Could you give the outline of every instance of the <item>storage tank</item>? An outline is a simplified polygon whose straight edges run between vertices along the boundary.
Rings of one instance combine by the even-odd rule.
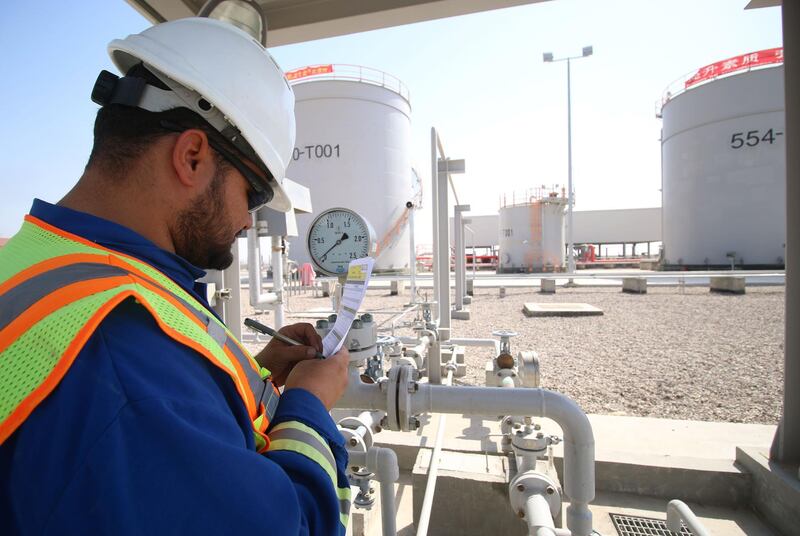
[[[498,273],[560,271],[564,268],[565,254],[565,239],[564,212],[567,202],[563,194],[552,191],[524,196],[525,201],[519,202],[513,201],[509,204],[503,203],[499,211],[499,248]]]
[[[667,93],[661,112],[663,119],[662,144],[663,262],[666,268],[707,268],[730,267],[732,263],[744,267],[774,267],[783,265],[785,254],[785,134],[783,65],[765,66],[782,60],[782,49],[773,49],[732,58],[703,68],[684,83],[678,94]]]
[[[408,201],[415,201],[418,180],[412,171],[410,151],[411,138],[410,117],[411,110],[408,91],[400,81],[388,74],[362,67],[341,65],[322,65],[287,72],[296,97],[297,139],[292,161],[287,170],[288,177],[309,188],[314,214],[297,215],[299,237],[290,238],[289,258],[301,263],[310,262],[306,241],[307,230],[315,215],[331,207],[343,207],[355,210],[368,220],[375,230],[378,246],[375,271],[403,271],[409,268]]]

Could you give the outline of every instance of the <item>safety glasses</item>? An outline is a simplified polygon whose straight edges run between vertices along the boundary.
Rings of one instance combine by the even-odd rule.
[[[231,151],[227,149],[211,135],[207,133],[207,138],[210,146],[236,169],[245,179],[248,183],[250,187],[247,194],[248,200],[248,211],[252,213],[263,207],[272,199],[274,194],[272,188],[267,184],[267,180],[262,177],[249,167],[236,155]],[[179,133],[189,129],[169,121],[161,121],[160,123],[164,128]]]

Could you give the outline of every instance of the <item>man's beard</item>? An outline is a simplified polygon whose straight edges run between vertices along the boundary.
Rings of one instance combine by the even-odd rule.
[[[228,224],[224,208],[223,182],[227,171],[223,166],[217,166],[217,170],[206,192],[199,195],[193,206],[184,210],[178,215],[173,236],[176,253],[194,265],[204,269],[222,270],[230,266],[234,261],[231,249],[236,233]]]

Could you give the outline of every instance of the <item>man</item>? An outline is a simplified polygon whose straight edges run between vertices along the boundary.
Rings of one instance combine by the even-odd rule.
[[[195,283],[205,268],[222,269],[234,262],[230,250],[237,234],[251,225],[251,212],[266,204],[281,211],[290,209],[281,185],[294,143],[293,95],[282,73],[262,46],[241,31],[220,21],[195,18],[165,23],[109,45],[110,54],[124,78],[101,72],[91,98],[102,105],[96,120],[94,146],[83,177],[56,206],[36,200],[19,233],[0,251],[0,531],[4,534],[336,534],[345,532],[350,495],[345,473],[347,455],[329,410],[347,387],[347,351],[322,361],[312,358],[322,343],[309,324],[293,325],[281,331],[308,345],[290,348],[274,340],[253,360],[207,306],[203,284]]]

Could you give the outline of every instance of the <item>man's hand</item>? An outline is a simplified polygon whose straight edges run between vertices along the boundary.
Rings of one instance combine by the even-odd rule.
[[[284,385],[290,373],[297,363],[306,360],[316,360],[316,353],[322,351],[322,342],[320,337],[309,323],[298,323],[282,327],[278,332],[307,346],[296,346],[285,344],[274,337],[256,357],[257,363],[271,371],[273,383],[279,387]]]
[[[349,352],[344,348],[336,354],[324,360],[315,359],[298,362],[289,375],[285,385],[286,389],[297,388],[303,388],[318,397],[324,405],[330,411],[346,389],[348,381],[348,374]]]

